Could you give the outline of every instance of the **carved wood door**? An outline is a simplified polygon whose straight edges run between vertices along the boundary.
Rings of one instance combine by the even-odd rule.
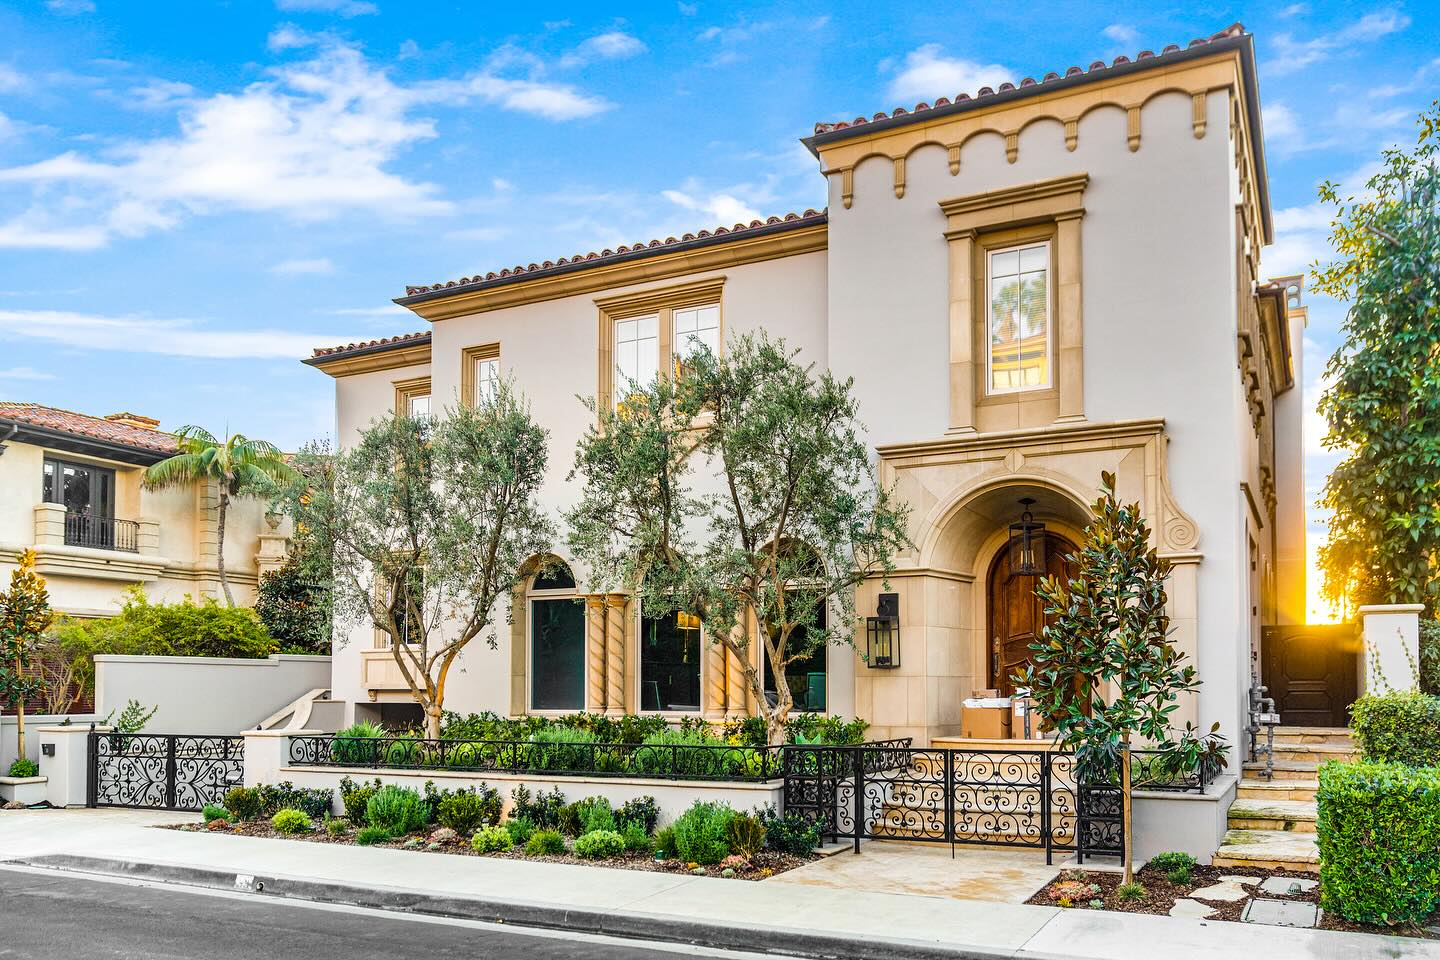
[[[1000,690],[1002,696],[1012,695],[1016,686],[1011,677],[1029,663],[1031,653],[1029,646],[1037,640],[1045,623],[1043,604],[1035,594],[1039,576],[1011,575],[1009,549],[1003,549],[991,564],[987,580],[988,660],[988,686]],[[1071,576],[1071,566],[1064,558],[1076,550],[1069,541],[1055,534],[1046,534],[1046,575],[1061,577]]]
[[[1362,646],[1354,624],[1265,627],[1262,633],[1262,679],[1275,703],[1283,724],[1300,726],[1343,727],[1348,725],[1348,709],[1357,697],[1358,669]]]

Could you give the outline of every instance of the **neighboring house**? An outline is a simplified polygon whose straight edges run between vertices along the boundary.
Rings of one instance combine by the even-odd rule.
[[[429,331],[317,351],[306,362],[335,378],[339,443],[391,409],[426,411],[481,400],[496,377],[513,376],[552,440],[545,504],[557,513],[577,496],[566,475],[587,418],[577,393],[611,404],[617,380],[652,377],[695,338],[723,351],[727,338],[763,328],[854,384],[880,479],[912,506],[912,541],[890,583],[899,600],[899,666],[866,665],[849,647],[831,647],[790,679],[801,706],[867,718],[875,735],[912,735],[920,744],[962,732],[961,701],[979,688],[1006,690],[1043,621],[1032,577],[1012,570],[1012,529],[1030,504],[1047,571],[1056,574],[1087,523],[1102,469],[1117,473],[1120,496],[1140,502],[1174,571],[1170,591],[1175,643],[1196,663],[1205,686],[1176,713],[1240,741],[1262,626],[1304,620],[1299,278],[1263,283],[1259,251],[1273,239],[1252,37],[1238,25],[1207,39],[915,107],[817,127],[805,141],[829,187],[829,212],[805,212],[411,288],[397,302],[431,323]],[[475,642],[448,687],[447,708],[518,714],[577,709],[728,716],[751,708],[737,667],[685,614],[652,621],[627,594],[586,594],[585,571],[572,568],[530,585],[513,606],[513,625],[498,611],[499,652]],[[368,627],[342,635],[333,659],[333,696],[400,720],[410,699],[380,635]],[[860,613],[874,612],[881,583],[861,588]]]
[[[221,595],[216,566],[216,492],[213,486],[155,491],[142,489],[144,469],[176,453],[176,437],[161,430],[156,420],[127,412],[97,417],[33,403],[0,401],[0,582],[6,583],[21,550],[34,547],[55,610],[74,616],[105,616],[119,610],[126,588],[139,583],[152,600],[166,602]],[[226,568],[238,603],[253,603],[258,574],[284,562],[286,537],[265,519],[265,502],[247,497],[230,507],[226,535]]]

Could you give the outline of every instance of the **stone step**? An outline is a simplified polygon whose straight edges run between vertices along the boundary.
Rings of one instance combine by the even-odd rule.
[[[1231,829],[1253,831],[1281,831],[1299,833],[1315,833],[1316,804],[1312,801],[1282,800],[1278,799],[1258,800],[1237,797],[1228,810],[1228,824]]]
[[[1219,867],[1250,867],[1319,873],[1319,854],[1314,835],[1287,831],[1231,829],[1227,832],[1221,845],[1212,859],[1212,865]]]
[[[1319,763],[1312,761],[1276,759],[1273,764],[1273,777],[1277,780],[1297,780],[1312,781],[1317,779]],[[1263,779],[1263,774],[1266,769],[1266,762],[1262,761],[1248,761],[1243,764],[1243,770],[1253,779]]]
[[[1271,800],[1300,801],[1313,802],[1318,788],[1318,780],[1267,780],[1247,777],[1241,780],[1237,787],[1237,799],[1266,801]]]
[[[1277,760],[1287,760],[1301,762],[1321,762],[1332,760],[1350,762],[1359,759],[1359,750],[1352,745],[1334,744],[1283,744],[1277,742],[1273,753]]]
[[[1281,726],[1275,728],[1274,739],[1276,744],[1329,744],[1346,745],[1353,744],[1353,737],[1349,728],[1317,727],[1295,727]]]

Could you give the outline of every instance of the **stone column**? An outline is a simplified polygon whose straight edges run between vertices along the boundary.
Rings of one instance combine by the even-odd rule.
[[[137,543],[138,553],[145,556],[159,556],[160,537],[159,523],[156,519],[142,517],[138,522]]]
[[[66,509],[62,504],[50,503],[41,503],[34,506],[34,542],[36,546],[64,545],[65,540],[65,523]]]
[[[724,653],[727,668],[726,683],[726,713],[731,716],[747,716],[752,712],[750,700],[750,690],[745,675],[742,661],[738,656],[726,649]]]
[[[725,646],[706,637],[702,660],[702,709],[704,718],[709,721],[723,720],[727,712],[727,652]]]
[[[1419,604],[1362,605],[1358,611],[1364,642],[1360,672],[1360,693],[1384,693],[1387,689],[1404,690],[1418,685],[1419,641],[1419,615],[1425,608]]]
[[[605,599],[606,631],[606,701],[605,714],[615,716],[624,715],[627,711],[627,696],[626,656],[627,640],[626,617],[628,597],[622,594],[606,594]]]
[[[585,596],[586,622],[586,656],[587,660],[585,708],[588,712],[600,713],[605,711],[607,702],[607,624],[605,598],[603,594]]]
[[[1198,656],[1198,558],[1188,556],[1171,558],[1172,572],[1168,591],[1169,609],[1172,630],[1169,640],[1176,650],[1187,658],[1187,662],[1200,668]],[[1177,702],[1177,708],[1171,719],[1173,725],[1182,726],[1187,722],[1198,722],[1199,692],[1182,693]]]
[[[40,726],[33,731],[40,744],[39,761],[42,775],[46,778],[46,800],[57,808],[86,806],[89,773],[88,742],[89,724],[76,723],[67,725]],[[95,727],[100,732],[109,731],[110,727]],[[47,754],[47,747],[53,750],[53,755]]]
[[[1056,355],[1059,401],[1057,422],[1084,421],[1084,412],[1081,239],[1080,234],[1083,210],[1077,210],[1056,216],[1055,270],[1056,276]]]
[[[950,396],[949,433],[975,433],[975,386],[976,366],[974,354],[973,250],[976,233],[972,228],[947,232],[949,287],[949,348]]]

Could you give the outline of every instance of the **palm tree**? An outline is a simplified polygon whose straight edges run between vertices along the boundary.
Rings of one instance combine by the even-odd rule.
[[[147,468],[143,483],[149,490],[214,481],[219,489],[217,528],[217,569],[221,585],[228,605],[234,606],[224,564],[224,545],[227,511],[232,497],[259,495],[273,489],[275,484],[293,482],[299,477],[286,462],[280,450],[269,442],[249,439],[240,434],[230,434],[223,443],[201,427],[188,425],[175,432],[180,447],[177,454]]]

